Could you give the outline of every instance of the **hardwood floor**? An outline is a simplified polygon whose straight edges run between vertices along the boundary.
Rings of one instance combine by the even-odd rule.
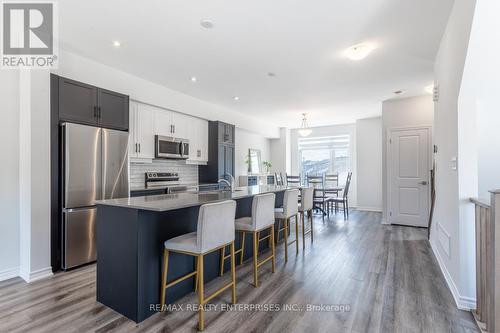
[[[280,304],[281,311],[207,311],[205,332],[442,332],[479,332],[470,313],[457,309],[426,239],[426,229],[380,225],[381,215],[377,213],[353,211],[348,221],[344,221],[340,213],[324,221],[315,216],[314,244],[307,241],[304,253],[301,244],[298,257],[290,247],[288,264],[284,265],[283,244],[278,244],[276,273],[272,274],[270,262],[259,269],[260,288],[252,287],[252,265],[250,260],[237,267],[237,291],[239,304]],[[28,284],[17,278],[0,283],[0,332],[196,332],[197,313],[186,309],[187,304],[197,303],[194,292],[175,304],[184,306],[184,310],[158,313],[138,325],[95,301],[95,266],[91,265],[71,272],[59,273],[48,279]],[[307,311],[307,304],[324,305],[345,305],[347,311]],[[229,279],[228,273],[206,285],[206,293],[217,288]],[[230,304],[231,292],[225,292],[211,302],[219,306]],[[291,308],[285,311],[284,304],[289,304]]]

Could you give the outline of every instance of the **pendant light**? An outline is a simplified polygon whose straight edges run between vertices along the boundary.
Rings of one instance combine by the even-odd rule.
[[[300,136],[305,137],[309,136],[312,132],[312,130],[308,125],[307,119],[306,116],[308,114],[304,113],[301,115],[303,116],[302,120],[301,127],[298,131],[298,134],[299,132]]]

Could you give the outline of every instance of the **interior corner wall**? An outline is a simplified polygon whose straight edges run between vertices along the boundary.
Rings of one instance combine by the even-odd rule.
[[[356,121],[356,130],[357,180],[357,209],[361,210],[376,211],[382,211],[383,207],[382,192],[382,130],[382,117],[362,119]]]
[[[474,224],[471,214],[473,207],[463,196],[469,189],[468,182],[462,181],[467,177],[472,180],[477,174],[462,174],[469,171],[462,162],[475,156],[460,156],[459,144],[464,148],[463,142],[459,137],[467,126],[472,127],[474,123],[467,123],[466,118],[459,116],[459,98],[476,0],[455,0],[439,49],[434,66],[435,83],[439,91],[439,97],[435,105],[434,141],[437,146],[438,151],[435,155],[436,173],[436,199],[431,236],[431,245],[458,307],[466,309],[475,307],[474,264],[473,232],[469,228]],[[452,159],[458,157],[458,169],[452,168]]]
[[[382,183],[383,215],[383,219],[387,219],[387,214],[389,207],[388,197],[387,150],[387,136],[389,131],[394,128],[399,128],[421,126],[433,126],[434,116],[434,105],[431,94],[428,95],[383,101],[382,106],[382,166],[383,170]]]
[[[15,277],[19,275],[19,251],[20,247],[19,240],[19,71],[15,70],[2,70],[0,77],[0,112],[2,121],[0,121],[0,141],[4,143],[2,150],[2,157],[0,165],[1,170],[0,175],[0,209],[1,213],[0,224],[0,281]]]

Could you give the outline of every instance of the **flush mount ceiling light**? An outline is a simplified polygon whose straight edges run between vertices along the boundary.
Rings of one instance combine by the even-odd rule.
[[[116,40],[114,41],[113,42],[113,46],[118,47],[122,46],[121,45],[121,42]]]
[[[197,78],[194,76],[191,77],[191,82],[195,83],[196,81],[197,83]]]
[[[203,19],[200,21],[200,25],[204,28],[208,29],[212,29],[214,26],[214,24],[211,20],[207,19]]]
[[[235,101],[239,101],[240,98],[238,96],[234,96],[233,99]]]
[[[434,84],[430,84],[432,85],[429,85],[425,87],[425,91],[430,94],[433,94],[434,90]]]
[[[403,90],[397,90],[393,92],[395,95],[400,95],[405,93],[407,91]]]
[[[307,115],[308,114],[304,113],[301,115],[303,116],[302,120],[301,127],[298,131],[299,135],[303,137],[307,137],[308,136],[312,133],[312,129],[308,126],[308,122],[306,117]]]
[[[345,51],[345,56],[351,60],[356,61],[362,60],[363,59],[369,55],[375,48],[375,46],[371,44],[365,43],[361,43],[363,44],[358,44],[350,47],[346,50]]]

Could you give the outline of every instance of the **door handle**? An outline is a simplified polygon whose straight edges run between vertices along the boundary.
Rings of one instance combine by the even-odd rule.
[[[422,181],[417,184],[426,185],[427,185],[427,181]]]

